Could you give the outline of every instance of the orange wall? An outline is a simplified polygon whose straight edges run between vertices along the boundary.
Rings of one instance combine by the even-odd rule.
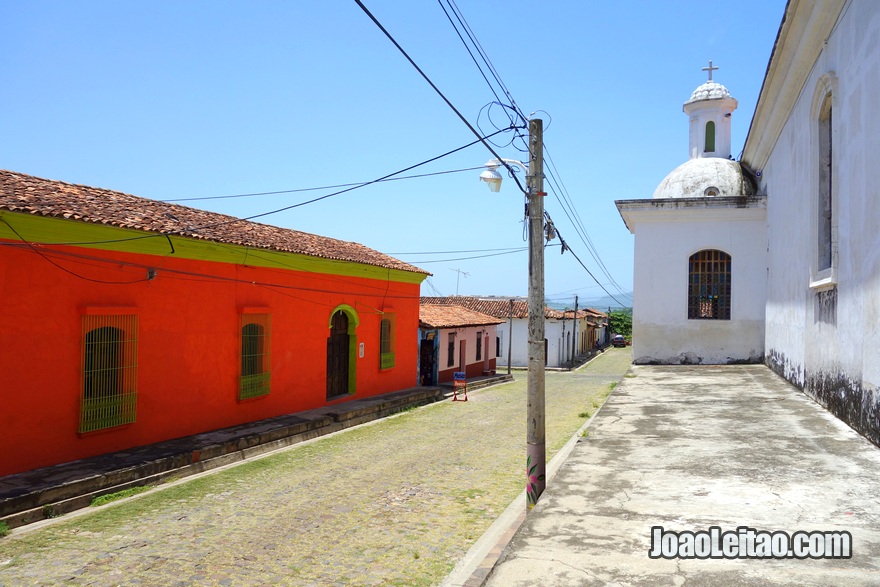
[[[357,341],[365,343],[365,357],[357,359],[357,392],[332,403],[376,395],[417,385],[419,285],[370,279],[293,271],[69,247],[52,247],[52,251],[66,251],[76,256],[51,256],[54,262],[79,276],[69,274],[26,247],[0,246],[0,428],[4,436],[4,449],[0,453],[0,476],[12,473],[326,405],[326,349],[331,311],[340,304],[352,305],[358,313]],[[136,307],[139,322],[137,422],[80,436],[78,432],[83,307]],[[240,307],[267,307],[271,314],[271,392],[268,396],[238,402]],[[382,372],[379,368],[379,310],[396,312],[396,367]],[[131,267],[130,263],[157,268],[156,278],[147,282],[145,267]],[[135,283],[98,283],[91,280]]]

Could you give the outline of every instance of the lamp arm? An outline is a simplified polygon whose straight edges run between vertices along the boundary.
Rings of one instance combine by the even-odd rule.
[[[503,164],[512,165],[516,165],[520,167],[528,175],[528,168],[526,164],[518,160],[514,159],[500,158],[502,159],[493,159],[488,163],[495,163],[497,166],[501,166]]]

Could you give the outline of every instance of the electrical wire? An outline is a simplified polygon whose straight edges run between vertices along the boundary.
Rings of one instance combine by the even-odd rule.
[[[503,162],[501,157],[473,126],[438,88],[408,54],[385,28],[366,7],[361,0],[354,0],[358,5],[373,22],[394,45],[398,50],[443,100],[449,107],[467,127],[501,164],[513,173],[508,164]],[[527,193],[527,191],[515,176],[513,177],[522,192]]]
[[[405,176],[399,177],[390,177],[386,179],[363,182],[359,182],[316,187],[252,193],[217,196],[183,198],[156,200],[170,203],[177,202],[196,201],[226,199],[252,197],[325,190],[341,188],[353,186],[363,186],[375,183],[427,177],[448,174],[484,169],[484,166],[468,168]]]
[[[511,247],[507,248],[481,249],[472,250],[440,251],[405,252],[391,252],[386,254],[393,255],[419,255],[423,254],[427,255],[432,254],[448,254],[471,253],[476,253],[489,252],[522,250],[522,247]]]
[[[110,239],[98,241],[43,242],[38,244],[45,245],[93,245],[126,242],[154,238],[167,238],[173,255],[174,248],[170,235],[181,236],[190,236],[185,233],[237,222],[246,221],[302,206],[355,190],[359,188],[386,180],[396,175],[437,160],[470,147],[481,142],[481,138],[460,147],[389,174],[372,181],[356,184],[351,187],[316,198],[276,210],[242,218],[233,218],[229,220],[190,227],[176,231],[146,234],[119,239]],[[505,132],[511,129],[502,129],[492,133],[489,137]]]
[[[92,282],[115,285],[126,285],[143,282],[152,281],[148,278],[122,282],[98,280],[81,275],[60,265],[48,257],[69,258],[74,262],[96,266],[111,265],[117,269],[126,267],[147,270],[155,267],[151,265],[126,261],[114,258],[96,256],[70,251],[53,250],[44,253],[25,241],[21,243],[0,243],[0,246],[11,246],[20,250],[36,254],[63,271],[77,278]],[[193,281],[234,283],[247,285],[271,287],[288,290],[325,294],[353,295],[352,287],[332,289],[246,279],[165,267],[158,275],[164,278],[175,278]],[[389,294],[385,296],[394,299],[413,299],[409,294]],[[371,287],[363,283],[357,284],[360,289],[377,289],[383,292],[385,288]],[[383,293],[355,292],[362,295],[382,297]],[[239,268],[251,268],[246,265]],[[271,268],[259,267],[263,270]],[[327,275],[322,273],[322,278]]]
[[[517,105],[511,93],[492,64],[460,10],[453,0],[445,0],[447,4],[455,15],[458,22],[458,27],[453,21],[444,5],[444,0],[437,0],[481,74],[483,78],[489,86],[497,101],[481,108],[479,120],[482,116],[483,111],[489,108],[487,115],[490,124],[498,128],[491,117],[491,106],[496,103],[504,108],[509,120],[513,124],[514,118],[507,109],[511,110],[524,122],[529,120]],[[613,286],[619,291],[622,296],[628,296],[613,278],[599,255],[597,250],[584,227],[575,207],[561,180],[556,180],[554,174],[559,175],[554,162],[547,151],[546,158],[550,163],[551,171],[547,174],[551,179],[551,192],[553,181],[561,186],[558,191],[562,194],[562,198],[554,191],[556,198],[592,257]],[[503,104],[494,86],[490,81],[464,37],[469,40],[490,72],[493,78],[511,105]],[[526,144],[522,151],[528,152],[528,143],[523,135],[517,132],[517,137]],[[460,32],[459,26],[465,33]]]
[[[274,210],[231,220],[199,226],[195,230],[214,227],[220,225],[243,221],[251,220],[275,214],[316,202],[361,188],[387,179],[391,177],[442,158],[462,150],[479,143],[486,144],[484,139],[481,135],[477,134],[477,139],[463,146],[449,151],[440,155],[386,175],[369,182],[364,183],[315,198],[300,203],[287,206]],[[504,129],[492,134],[498,134],[508,129]]]
[[[426,264],[453,261],[467,260],[484,258],[505,255],[527,251],[528,247],[523,247],[518,249],[509,251],[489,254],[476,256],[434,260],[429,260],[405,261],[412,264]]]

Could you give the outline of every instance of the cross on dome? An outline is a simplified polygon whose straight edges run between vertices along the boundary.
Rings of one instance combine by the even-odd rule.
[[[717,67],[713,67],[712,62],[712,60],[709,60],[709,64],[708,67],[704,67],[703,66],[702,71],[708,71],[708,81],[712,81],[712,71],[720,69]]]

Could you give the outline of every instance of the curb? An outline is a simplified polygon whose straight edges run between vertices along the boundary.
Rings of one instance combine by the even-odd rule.
[[[488,579],[504,551],[527,516],[525,490],[523,490],[477,541],[438,587],[482,587]],[[553,479],[562,465],[567,459],[584,432],[599,414],[610,396],[621,385],[619,380],[600,406],[557,452],[547,465],[547,485]]]

